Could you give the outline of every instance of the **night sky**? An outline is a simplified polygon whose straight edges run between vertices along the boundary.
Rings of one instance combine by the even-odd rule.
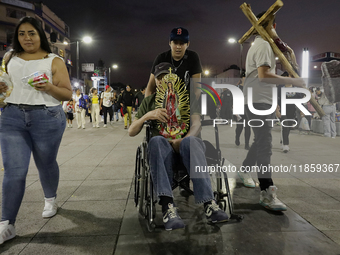
[[[230,45],[227,41],[231,36],[238,40],[250,27],[250,23],[239,7],[245,1],[239,0],[214,0],[210,1],[202,0],[189,1],[179,0],[168,1],[154,0],[142,1],[138,0],[118,1],[98,0],[94,1],[84,0],[44,0],[45,4],[70,27],[71,41],[79,39],[86,35],[91,35],[94,41],[91,45],[82,44],[80,48],[80,62],[98,63],[99,58],[103,60],[106,66],[110,66],[115,63],[120,67],[111,74],[111,82],[120,82],[131,85],[135,89],[147,84],[152,64],[158,54],[169,49],[168,40],[170,32],[174,27],[183,26],[189,30],[191,44],[189,49],[196,51],[200,56],[203,69],[208,69],[213,73],[220,73],[226,68],[233,64],[239,64],[240,60],[239,44]],[[308,47],[311,56],[327,51],[340,52],[340,0],[283,0],[284,5],[277,14],[276,18],[278,35],[295,50],[298,62],[301,66],[302,51],[304,47]],[[247,0],[255,14],[268,9],[276,0]],[[75,47],[72,47],[72,59],[75,66]],[[244,45],[243,55],[245,57],[248,45]]]

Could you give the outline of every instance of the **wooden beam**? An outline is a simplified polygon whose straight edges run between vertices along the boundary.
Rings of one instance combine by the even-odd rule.
[[[257,23],[258,25],[262,25],[269,21],[277,12],[283,6],[283,2],[281,0],[277,0],[266,12],[258,21]],[[254,26],[253,26],[246,32],[238,42],[241,44],[242,44],[256,31]],[[243,3],[240,7],[241,9],[245,8],[249,8],[251,11],[251,8],[249,4]]]
[[[295,72],[291,65],[286,58],[279,48],[278,48],[273,39],[260,23],[259,21],[252,11],[249,5],[245,3],[240,6],[240,7],[243,12],[245,15],[249,20],[253,26],[252,26],[264,40],[268,41],[273,51],[279,59],[284,67],[291,76],[295,78],[299,78],[298,74]],[[323,110],[314,97],[311,97],[310,101],[313,106],[318,113],[320,117],[324,116],[325,114]],[[268,19],[266,20],[270,20],[274,18],[274,13],[271,13],[275,10],[279,10],[276,8],[274,8],[276,3],[280,5],[279,1],[283,4],[281,0],[278,0],[271,8],[270,7],[271,11],[268,10],[263,16],[265,16],[263,20]]]

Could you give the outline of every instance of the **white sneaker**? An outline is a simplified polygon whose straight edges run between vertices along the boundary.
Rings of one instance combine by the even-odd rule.
[[[283,152],[286,153],[290,150],[288,145],[283,145],[282,148]]]
[[[16,235],[15,227],[11,224],[10,225],[8,220],[6,221],[4,221],[0,222],[0,244],[4,243],[4,242],[9,240],[15,237]]]
[[[69,123],[67,127],[70,128],[70,124]]]
[[[97,125],[96,127],[99,128],[101,126]]]
[[[94,128],[97,126],[93,125],[93,129]]]
[[[43,218],[49,218],[54,216],[55,214],[56,216],[58,206],[55,197],[51,198],[45,198],[45,206],[42,215]]]
[[[244,185],[244,186],[248,187],[253,188],[256,186],[254,181],[250,173],[244,172],[238,172],[238,175],[242,181]]]
[[[105,128],[108,126],[105,124],[102,126]]]
[[[271,186],[266,189],[267,190],[262,190],[260,194],[260,199],[259,203],[266,208],[270,210],[277,211],[285,211],[287,210],[286,205],[284,205],[279,199],[278,200],[276,195],[277,189],[277,187],[275,186]]]
[[[70,124],[70,127],[73,128],[73,126],[74,125]]]

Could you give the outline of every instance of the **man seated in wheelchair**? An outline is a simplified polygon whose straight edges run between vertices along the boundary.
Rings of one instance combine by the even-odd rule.
[[[195,136],[201,131],[199,104],[195,99],[190,104],[189,95],[183,83],[176,74],[170,73],[173,69],[171,64],[163,62],[156,66],[154,72],[157,89],[156,93],[144,98],[132,124],[129,129],[129,136],[136,136],[141,130],[145,121],[150,121],[154,124],[151,125],[152,137],[149,142],[148,147],[148,154],[150,170],[155,192],[159,199],[159,203],[162,207],[163,217],[163,222],[166,230],[170,230],[184,228],[184,223],[177,213],[177,209],[174,205],[172,187],[173,174],[172,167],[176,162],[181,159],[188,172],[194,173],[195,166],[207,166],[205,155],[205,146],[201,139]],[[228,216],[215,202],[210,180],[209,173],[200,173],[190,174],[193,184],[195,203],[204,205],[204,211],[207,219],[213,223],[218,223],[228,221]]]

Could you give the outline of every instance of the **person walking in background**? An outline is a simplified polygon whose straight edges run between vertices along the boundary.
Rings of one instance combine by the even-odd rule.
[[[93,127],[94,129],[95,127],[99,128],[100,114],[99,115],[100,111],[99,102],[99,97],[97,93],[97,89],[93,87],[90,92],[91,110],[92,121]]]
[[[107,113],[109,113],[109,120],[111,124],[112,116],[113,116],[112,103],[113,95],[111,91],[113,89],[108,85],[106,85],[105,90],[101,95],[100,104],[103,111],[104,119],[104,123],[103,127],[106,128],[107,126]]]
[[[136,100],[135,104],[136,108],[136,111],[138,111],[138,109],[142,102],[145,96],[145,87],[143,87],[136,95]]]
[[[0,225],[0,244],[15,237],[16,233],[14,225],[25,191],[26,178],[32,153],[38,171],[45,198],[45,205],[41,216],[47,218],[56,215],[58,206],[56,201],[59,178],[59,167],[56,161],[60,144],[66,125],[66,118],[60,102],[70,100],[72,96],[72,90],[67,69],[63,59],[52,53],[45,33],[39,21],[31,17],[24,17],[19,22],[14,32],[12,50],[4,56],[4,71],[7,72],[13,84],[11,95],[4,100],[7,104],[1,115],[1,125],[0,140],[4,172],[2,191],[2,215]],[[5,83],[0,83],[0,94],[7,90]],[[42,73],[39,77],[34,76],[37,72]]]
[[[125,125],[124,129],[127,129],[127,119],[129,116],[129,125],[131,125],[132,121],[132,114],[131,114],[134,110],[135,104],[134,106],[135,100],[135,98],[133,93],[132,93],[130,85],[127,85],[126,87],[126,91],[124,91],[120,99],[120,104],[123,108],[124,118],[124,125]]]
[[[244,123],[244,127],[243,124],[237,124],[237,126],[235,132],[235,143],[238,147],[240,144],[240,137],[243,130],[244,129],[245,130],[244,134],[245,142],[245,149],[248,150],[250,149],[249,143],[251,132],[251,130],[248,124],[248,120],[246,114],[242,115],[235,115],[236,121],[237,122]],[[243,87],[245,78],[245,73],[243,72],[241,76],[242,76],[239,82],[236,86],[243,91]]]
[[[324,92],[322,92],[319,88],[316,90],[316,94],[318,98],[318,102],[322,107],[323,111],[324,109],[325,114],[322,118],[324,130],[324,136],[326,137],[330,137],[335,138],[337,133],[336,134],[335,116],[336,108],[335,104],[330,103],[326,96]]]
[[[285,85],[280,85],[278,88],[278,106],[276,110],[276,117],[279,118],[281,123],[283,123],[284,121],[284,125],[281,124],[281,135],[280,142],[282,145],[282,149],[284,153],[286,153],[290,150],[289,145],[289,137],[290,131],[292,126],[294,126],[294,121],[289,121],[291,120],[295,120],[296,116],[296,106],[293,104],[287,104],[286,107],[286,115],[282,115],[281,112],[281,108],[280,110],[282,96],[281,92],[281,88],[284,87],[292,87],[291,83]],[[291,93],[286,93],[285,98],[290,99],[295,99],[302,98],[304,95],[300,93],[290,92]],[[281,76],[286,77],[290,77],[288,73],[284,72]]]
[[[74,108],[73,99],[70,99],[67,104],[66,106],[67,118],[68,127],[71,128],[73,127],[72,122],[74,118],[73,113],[74,115]]]
[[[119,119],[119,117],[118,112],[119,112],[121,107],[120,106],[118,103],[118,96],[116,90],[113,94],[113,105],[112,103],[113,110],[113,114],[112,121],[114,121],[114,115],[116,115],[116,121],[120,120]]]
[[[82,128],[85,129],[85,115],[86,109],[80,105],[80,100],[82,97],[82,95],[79,88],[77,88],[76,91],[76,93],[73,99],[74,99],[75,105],[74,103],[75,107],[76,118],[78,129]]]

